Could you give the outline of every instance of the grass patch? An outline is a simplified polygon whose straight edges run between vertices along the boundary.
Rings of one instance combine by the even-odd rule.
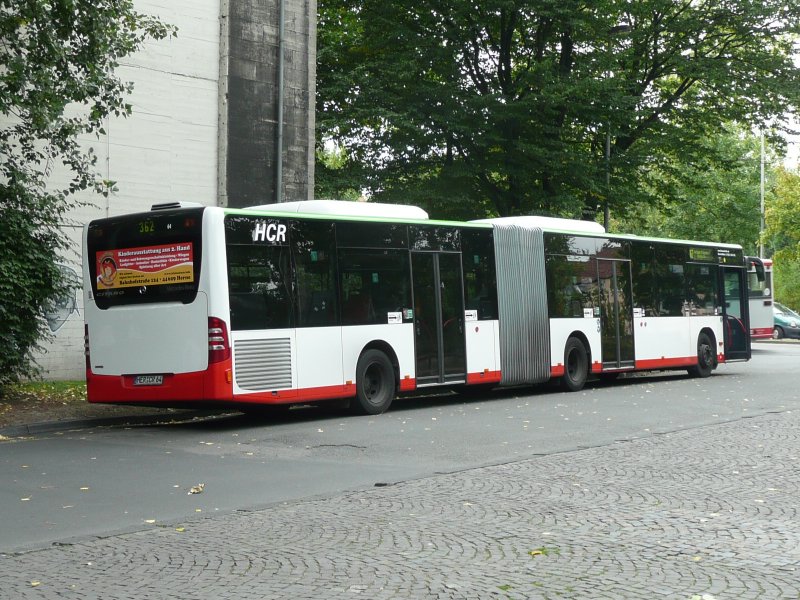
[[[0,401],[11,405],[32,403],[41,404],[73,404],[86,402],[86,385],[84,381],[49,381],[45,382],[29,382],[13,384],[0,389]]]

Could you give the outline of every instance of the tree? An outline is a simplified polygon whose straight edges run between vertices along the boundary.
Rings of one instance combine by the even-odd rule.
[[[710,136],[701,142],[695,152],[668,154],[640,169],[636,185],[655,200],[651,203],[632,206],[620,217],[613,220],[614,230],[641,235],[685,239],[702,239],[742,245],[747,254],[757,254],[760,231],[760,137],[732,125],[722,127],[720,134]],[[773,197],[773,175],[770,169],[766,188],[768,201]],[[767,164],[777,161],[774,151],[768,146]]]
[[[780,167],[777,171],[774,199],[767,204],[766,219],[765,243],[770,250],[774,261],[774,286],[776,299],[796,309],[800,306],[800,174]]]
[[[361,182],[356,166],[348,160],[345,148],[332,148],[319,147],[316,151],[316,159],[314,189],[316,197],[323,199],[356,200],[361,198],[360,182]]]
[[[176,32],[173,28],[134,10],[132,0],[0,0],[0,150],[0,274],[0,342],[4,350],[0,357],[0,385],[38,373],[32,353],[47,336],[42,313],[60,293],[66,285],[56,264],[70,247],[61,231],[67,213],[78,204],[75,193],[91,188],[108,194],[113,183],[100,180],[94,171],[95,155],[77,139],[82,135],[103,133],[103,123],[108,116],[129,116],[132,107],[124,100],[133,85],[122,81],[113,73],[120,59],[137,51],[147,39],[161,39]],[[63,165],[72,176],[66,185],[55,190],[49,178],[55,168]]]
[[[694,152],[719,123],[732,121],[758,123],[787,111],[795,99],[800,70],[793,64],[791,35],[798,31],[800,7],[788,1],[600,0],[592,3],[570,0],[526,2],[519,0],[401,0],[390,3],[374,0],[320,0],[317,124],[319,141],[334,139],[347,149],[349,159],[363,171],[366,186],[376,198],[393,201],[423,200],[447,212],[463,210],[456,203],[465,203],[473,216],[542,213],[592,217],[606,201],[616,213],[652,198],[637,186],[637,171],[663,153]]]

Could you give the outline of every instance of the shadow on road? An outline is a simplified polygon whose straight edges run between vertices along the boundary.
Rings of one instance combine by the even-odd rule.
[[[178,419],[156,423],[141,424],[137,427],[196,430],[194,431],[223,431],[257,427],[268,427],[296,423],[320,422],[345,418],[384,418],[421,409],[465,405],[469,406],[522,397],[534,399],[539,397],[562,393],[569,398],[570,392],[562,392],[556,380],[534,386],[523,386],[482,391],[478,394],[461,394],[448,390],[436,392],[414,393],[401,396],[394,401],[388,413],[372,417],[352,414],[342,401],[324,402],[272,409],[266,407],[263,411],[256,407],[246,412],[223,411],[203,418],[187,420]],[[690,376],[684,371],[656,371],[625,374],[613,380],[595,379],[588,381],[583,393],[610,388],[624,388],[649,383],[688,380]],[[713,377],[726,377],[725,373],[716,372]]]

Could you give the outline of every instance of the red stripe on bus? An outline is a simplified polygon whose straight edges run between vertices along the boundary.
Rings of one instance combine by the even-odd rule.
[[[556,366],[551,366],[551,377],[555,378],[556,377],[560,377],[564,375],[565,371],[565,369],[563,365],[560,364]]]
[[[236,402],[260,404],[275,404],[352,397],[356,395],[356,384],[339,385],[283,390],[268,392],[258,392],[234,395],[232,399]]]
[[[773,334],[773,328],[755,328],[751,330],[751,339],[758,339],[771,338]]]
[[[204,371],[176,374],[163,374],[163,381],[162,385],[144,386],[135,386],[133,375],[116,376],[95,374],[91,370],[87,370],[87,398],[90,403],[120,403],[161,404],[201,401],[231,401],[233,387],[229,380],[232,360],[228,360],[210,365],[208,369]]]
[[[467,384],[470,385],[474,384],[497,383],[501,382],[501,371],[493,371],[485,370],[481,372],[471,373],[467,373]]]
[[[412,391],[416,389],[416,379],[411,378],[400,379],[399,388],[400,391]]]
[[[680,357],[655,359],[639,360],[635,361],[635,368],[638,370],[652,370],[679,367],[684,367],[696,365],[698,361],[696,356],[692,356],[690,357]]]
[[[163,381],[162,385],[144,386],[134,386],[134,376],[106,376],[87,372],[87,394],[89,402],[106,403],[173,404],[187,403],[195,401],[210,401],[275,404],[349,397],[356,396],[356,384],[347,384],[270,392],[257,392],[250,394],[234,394],[230,376],[231,360],[220,363],[213,364],[205,371],[177,374],[163,374]]]

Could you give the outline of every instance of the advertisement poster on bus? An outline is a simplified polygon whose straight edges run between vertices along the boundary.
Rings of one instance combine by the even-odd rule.
[[[104,250],[96,253],[97,289],[108,289],[186,283],[194,282],[193,243],[180,243],[124,249]]]

